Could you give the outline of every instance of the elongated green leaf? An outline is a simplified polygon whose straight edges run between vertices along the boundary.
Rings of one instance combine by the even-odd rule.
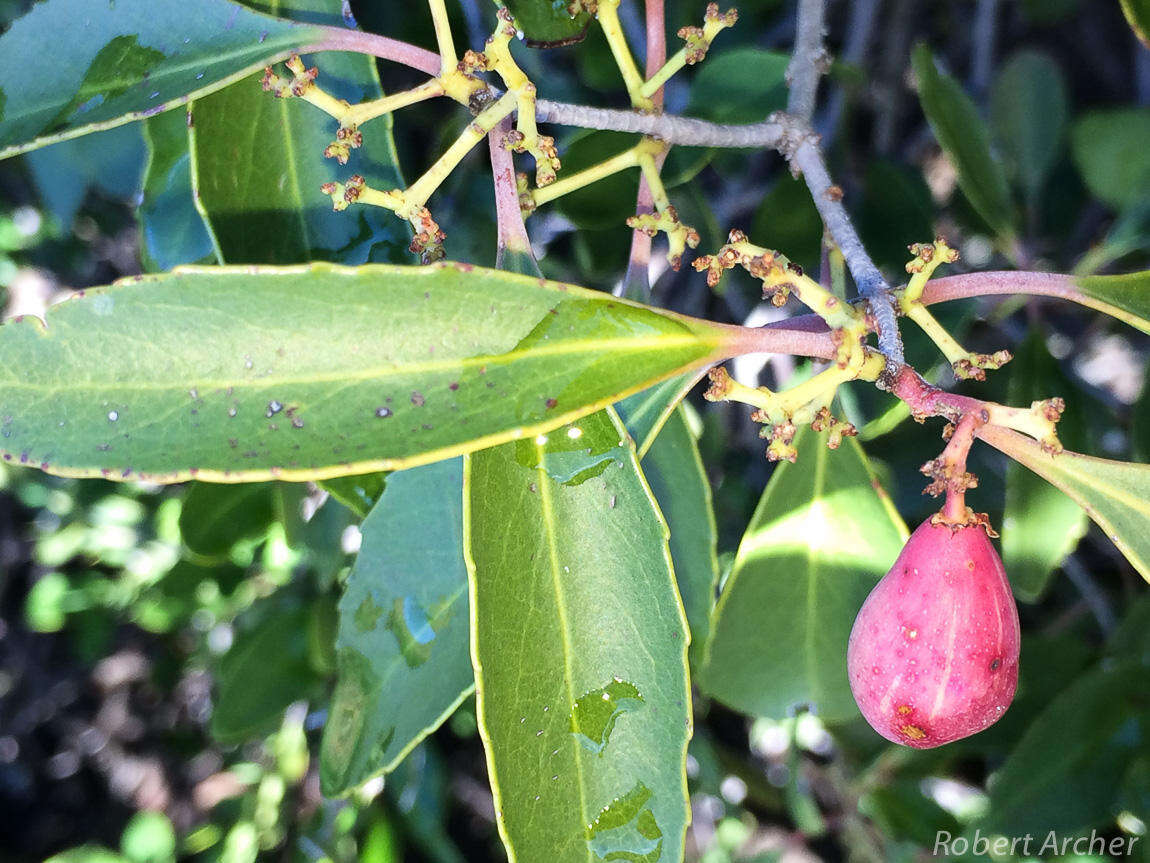
[[[179,265],[199,263],[214,255],[212,239],[194,201],[191,181],[187,112],[171,111],[145,120],[143,124],[144,136],[149,155],[144,180],[143,197],[137,214],[141,230],[142,256],[148,269],[153,271],[167,270]]]
[[[978,434],[988,443],[1024,465],[1074,499],[1101,528],[1140,574],[1150,582],[1150,465],[1127,463],[1091,457],[1068,451],[1053,455],[1044,452],[1036,441],[1005,429],[987,425]]]
[[[0,451],[5,459],[66,475],[149,478],[169,482],[191,477],[226,482],[273,478],[303,480],[414,466],[554,428],[665,378],[708,364],[730,352],[736,330],[622,301],[598,292],[464,265],[342,268],[322,264],[295,268],[187,268],[166,276],[141,277],[70,300],[49,311],[46,329],[32,318],[0,326]]]
[[[798,704],[811,704],[828,721],[857,716],[847,677],[845,660],[848,637],[857,612],[872,587],[896,559],[908,532],[879,487],[860,446],[849,437],[838,450],[829,451],[810,429],[802,429],[795,440],[805,456],[795,464],[783,463],[774,472],[739,548],[734,567],[716,607],[700,683],[706,692],[740,711],[781,718]]]
[[[1042,595],[1054,571],[1074,548],[1088,528],[1087,516],[1073,500],[1015,461],[1007,466],[1005,507],[1002,531],[1002,557],[1015,595],[1026,601],[1034,601]],[[1019,347],[1011,364],[1009,404],[1024,405],[1056,395],[1068,400],[1068,405],[1058,429],[1063,445],[1075,450],[1083,448],[1086,442],[1083,412],[1074,397],[1075,389],[1059,370],[1056,362],[1046,349],[1041,332],[1033,331]]]
[[[278,99],[263,90],[256,75],[217,93],[196,100],[192,108],[193,180],[201,207],[223,262],[285,264],[324,260],[353,265],[368,262],[405,262],[410,235],[405,223],[383,208],[362,207],[343,212],[333,212],[330,198],[320,190],[323,183],[357,172],[376,188],[403,188],[391,134],[391,115],[382,117],[363,128],[363,146],[352,151],[346,168],[323,155],[339,124],[302,99]],[[373,58],[357,54],[324,54],[317,58],[304,57],[305,63],[319,67],[319,83],[329,94],[353,104],[383,96]],[[341,0],[267,0],[254,6],[263,11],[298,20],[338,25],[341,19]]]
[[[1059,695],[1030,727],[997,774],[991,789],[991,803],[980,825],[984,832],[991,830],[1009,835],[1022,835],[1029,832],[1044,836],[1048,831],[1069,832],[1103,823],[1111,818],[1117,787],[1125,767],[1144,745],[1146,719],[1144,699],[1150,684],[1150,669],[1135,660],[1125,660],[1086,673]],[[1141,731],[1129,721],[1141,712]]]
[[[939,142],[957,168],[959,186],[973,207],[999,237],[1007,241],[1014,236],[1014,215],[1010,192],[1002,166],[991,153],[988,132],[973,103],[954,79],[939,70],[929,49],[924,43],[918,43],[912,53],[912,64],[918,84],[919,97],[925,114]]]
[[[378,772],[390,770],[449,715],[474,686],[468,651],[467,576],[462,553],[462,461],[453,459],[392,474],[382,499],[362,524],[362,545],[339,605],[338,680],[321,748],[321,778],[325,795],[342,794]]]
[[[1004,154],[1013,177],[1018,180],[1033,204],[1047,175],[1054,166],[1064,147],[1068,109],[1064,77],[1058,64],[1045,53],[1024,49],[1013,54],[996,77],[991,94],[991,121],[996,138]]]
[[[1116,209],[1143,202],[1150,193],[1150,165],[1145,157],[1144,144],[1150,134],[1150,108],[1138,107],[1090,112],[1075,120],[1071,130],[1071,143],[1074,160],[1088,188],[1095,196]]]
[[[642,459],[642,469],[670,531],[669,545],[677,584],[691,632],[690,655],[693,667],[700,664],[707,639],[719,573],[716,548],[717,534],[710,485],[705,472],[695,436],[690,427],[683,406],[672,411]]]
[[[471,590],[473,663],[475,668],[479,718],[500,829],[510,860],[597,863],[605,860],[680,861],[688,816],[684,760],[692,719],[686,663],[688,631],[671,572],[665,524],[660,519],[624,431],[611,412],[601,412],[543,438],[512,443],[469,456],[465,485],[465,535]]]
[[[700,373],[692,372],[681,376],[668,379],[654,386],[626,398],[615,405],[615,409],[625,424],[635,443],[637,453],[642,459],[678,404],[699,379]]]
[[[196,554],[211,558],[224,557],[238,541],[262,535],[275,519],[274,483],[252,483],[233,487],[196,483],[187,490],[179,518],[180,531],[186,545]]]
[[[123,0],[97,4],[87,0],[41,0],[0,36],[0,159],[60,140],[155,114],[246,76],[273,58],[286,57],[294,48],[319,42],[322,31],[310,25],[295,24],[256,13],[228,0],[185,0],[179,3],[150,0]]]
[[[1146,47],[1150,49],[1150,2],[1146,0],[1119,0],[1121,8],[1131,27],[1138,38]]]

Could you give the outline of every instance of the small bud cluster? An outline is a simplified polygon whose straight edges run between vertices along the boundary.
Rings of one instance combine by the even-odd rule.
[[[661,230],[667,234],[669,245],[668,260],[673,270],[678,271],[681,265],[682,257],[687,247],[696,248],[701,240],[696,229],[680,222],[675,206],[668,204],[660,212],[631,216],[625,221],[629,227],[640,230],[653,237]]]
[[[720,13],[717,3],[709,3],[706,9],[703,27],[687,26],[681,28],[677,33],[678,37],[684,40],[686,44],[685,61],[687,65],[697,64],[704,59],[715,36],[724,29],[734,26],[738,17],[736,10],[732,8],[725,13]]]
[[[739,401],[755,406],[750,419],[765,425],[759,436],[769,441],[766,452],[767,459],[772,462],[784,460],[796,462],[798,453],[793,441],[800,425],[808,424],[813,431],[826,434],[825,443],[829,449],[838,449],[845,437],[856,436],[858,431],[852,424],[834,417],[826,403],[830,400],[826,393],[818,394],[811,400],[805,398],[812,391],[799,389],[775,394],[765,387],[750,388],[733,380],[724,367],[714,367],[709,372],[710,385],[703,395],[709,401]]]

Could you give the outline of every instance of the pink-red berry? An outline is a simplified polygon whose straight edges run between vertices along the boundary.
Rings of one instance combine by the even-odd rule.
[[[913,533],[888,574],[874,587],[855,620],[848,646],[848,674],[853,695],[866,720],[880,735],[894,742],[917,748],[931,748],[977,733],[997,721],[1011,704],[1016,688],[1019,653],[1019,628],[1017,611],[1003,565],[982,525],[952,526],[927,520]]]

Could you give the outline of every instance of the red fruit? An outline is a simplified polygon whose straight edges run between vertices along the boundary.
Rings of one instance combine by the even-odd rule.
[[[890,571],[873,589],[858,614],[850,636],[847,658],[850,685],[857,704],[871,727],[890,741],[916,748],[931,748],[977,733],[997,721],[1011,704],[1016,688],[1020,640],[1017,611],[1002,563],[982,525],[954,527],[927,520],[912,534]]]

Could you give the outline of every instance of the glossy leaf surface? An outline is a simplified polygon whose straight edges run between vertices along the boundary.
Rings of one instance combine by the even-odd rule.
[[[1037,442],[1020,434],[992,426],[986,426],[979,433],[984,440],[1024,465],[1074,499],[1101,528],[1140,574],[1150,582],[1150,532],[1146,529],[1150,521],[1150,465],[1134,464],[1091,457],[1068,451],[1053,455],[1044,452]]]
[[[798,704],[813,704],[822,718],[831,721],[858,716],[849,685],[845,662],[847,643],[855,616],[872,587],[894,562],[907,536],[906,528],[879,487],[860,446],[849,437],[837,451],[828,450],[814,433],[804,427],[795,438],[801,454],[796,464],[782,463],[775,470],[740,545],[734,566],[717,604],[700,682],[704,690],[724,703],[744,712],[782,719]]]
[[[469,456],[465,498],[465,537],[471,581],[472,641],[480,723],[501,832],[510,860],[594,863],[605,860],[680,860],[688,817],[684,758],[692,720],[686,663],[688,631],[671,572],[666,533],[623,428],[610,412],[600,412],[544,437],[512,443]]]
[[[46,330],[32,318],[0,327],[0,447],[5,459],[68,475],[236,481],[270,478],[318,479],[426,463],[556,427],[666,378],[703,365],[722,355],[733,331],[709,323],[650,309],[581,288],[466,266],[341,268],[318,264],[297,269],[189,268],[164,276],[142,277],[74,298],[48,312]]]
[[[176,3],[147,0],[117,0],[113,3],[93,3],[89,0],[42,0],[0,35],[0,159],[59,140],[159,113],[195,95],[217,89],[258,69],[271,57],[285,57],[293,48],[318,42],[321,30],[259,14],[228,0],[186,0]]]
[[[379,772],[391,769],[421,740],[450,714],[474,684],[468,653],[467,577],[462,550],[462,460],[452,459],[392,474],[380,502],[363,522],[361,548],[339,604],[338,679],[321,748],[321,779],[325,795],[341,794]]]

